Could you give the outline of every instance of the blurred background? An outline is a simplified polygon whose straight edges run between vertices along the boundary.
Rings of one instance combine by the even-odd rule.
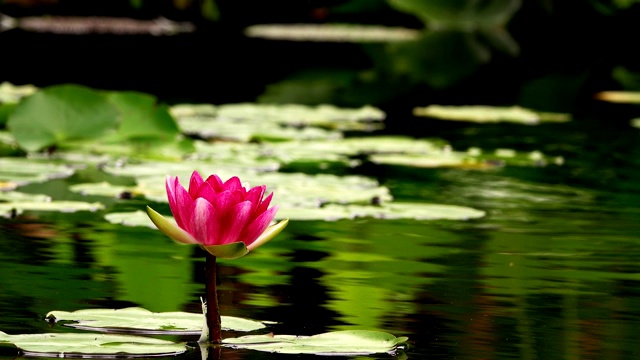
[[[598,91],[616,89],[640,89],[639,56],[635,50],[635,38],[640,28],[640,4],[633,0],[319,0],[98,0],[89,2],[77,0],[0,0],[2,17],[0,82],[44,86],[62,83],[76,83],[102,89],[143,91],[156,95],[165,102],[196,101],[216,104],[248,101],[309,104],[330,103],[343,106],[377,105],[388,111],[410,112],[413,106],[435,103],[458,105],[464,104],[519,105],[543,111],[575,111]],[[261,24],[323,24],[305,36],[299,30],[283,27],[278,35],[269,35]],[[333,28],[346,33],[341,37],[326,35]],[[368,38],[376,29],[382,35],[375,39]],[[122,19],[134,19],[136,24],[126,23]]]

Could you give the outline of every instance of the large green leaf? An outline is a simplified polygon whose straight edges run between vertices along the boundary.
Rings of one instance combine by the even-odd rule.
[[[88,309],[71,312],[61,311],[50,311],[46,317],[60,321],[75,321],[68,325],[78,328],[99,331],[110,331],[131,332],[151,334],[181,334],[200,335],[204,322],[203,314],[180,312],[152,312],[143,308],[134,307],[119,309]],[[227,316],[221,316],[222,328],[226,330],[241,331],[254,331],[265,327],[264,323],[253,320]]]
[[[59,85],[43,89],[24,99],[18,104],[10,116],[7,126],[14,136],[19,145],[26,150],[35,151],[52,145],[63,145],[65,141],[98,138],[117,126],[118,118],[116,109],[109,103],[105,97],[88,88],[76,85]]]
[[[121,117],[118,133],[120,137],[127,139],[154,138],[161,138],[167,140],[174,140],[179,133],[178,126],[169,112],[167,106],[158,106],[156,103],[156,98],[147,94],[135,92],[113,92],[108,95],[108,99],[114,104],[120,113]]]
[[[176,355],[186,352],[187,348],[184,343],[179,343],[147,337],[124,335],[81,333],[59,333],[10,335],[0,331],[0,343],[12,343],[28,356],[71,357],[83,357],[88,356],[92,357],[107,356],[139,357],[144,356],[165,356]]]
[[[349,330],[332,332],[309,336],[279,335],[268,334],[264,335],[250,335],[237,338],[224,339],[222,343],[235,348],[248,349],[271,352],[294,354],[343,355],[347,356],[383,353],[392,353],[408,340],[406,337],[396,337],[385,332],[364,330]]]

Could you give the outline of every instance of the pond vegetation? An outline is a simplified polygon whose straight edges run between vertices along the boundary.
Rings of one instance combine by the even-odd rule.
[[[287,353],[396,358],[637,358],[640,216],[640,147],[637,58],[625,50],[627,28],[640,7],[635,1],[590,1],[571,6],[557,1],[519,1],[355,0],[306,6],[305,16],[297,6],[259,5],[243,12],[232,3],[208,0],[167,2],[174,21],[193,23],[193,33],[120,35],[107,31],[56,35],[45,27],[36,33],[19,22],[30,13],[16,1],[0,2],[0,11],[18,20],[0,35],[0,46],[10,49],[23,38],[60,44],[61,58],[50,60],[68,70],[69,54],[63,53],[86,39],[106,43],[134,44],[133,56],[160,44],[197,50],[198,40],[227,35],[217,59],[193,56],[191,67],[182,58],[155,78],[156,88],[143,81],[151,72],[144,68],[125,85],[98,73],[89,78],[35,71],[0,80],[0,360],[22,354],[158,354],[200,359],[196,341],[202,326],[205,254],[201,248],[176,245],[154,227],[144,210],[149,205],[171,220],[165,185],[167,174],[186,181],[194,171],[266,185],[280,208],[275,220],[289,218],[289,225],[279,236],[237,261],[218,260],[218,286],[224,345],[208,353],[209,358],[280,359]],[[148,1],[124,1],[111,11],[154,19],[159,9]],[[49,9],[77,9],[76,15],[87,9],[58,0]],[[531,35],[531,25],[546,22],[550,28]],[[563,28],[570,25],[587,32],[576,36]],[[8,58],[7,68],[32,50]],[[597,23],[605,38],[587,29]],[[180,58],[167,50],[162,62]],[[189,81],[171,71],[180,67]],[[587,48],[600,50],[595,58]]]

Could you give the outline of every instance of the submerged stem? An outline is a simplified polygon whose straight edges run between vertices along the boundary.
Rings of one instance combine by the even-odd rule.
[[[206,320],[209,331],[209,337],[208,342],[212,344],[221,344],[221,320],[218,305],[216,282],[216,257],[208,252],[206,252],[206,279],[205,279],[207,311],[206,312]]]

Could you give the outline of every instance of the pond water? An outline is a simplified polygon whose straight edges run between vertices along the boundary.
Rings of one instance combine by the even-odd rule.
[[[398,357],[413,359],[637,359],[640,328],[640,186],[640,131],[628,127],[628,120],[607,115],[579,116],[570,123],[534,126],[449,124],[444,122],[420,135],[446,138],[454,147],[513,148],[529,151],[538,150],[564,158],[563,165],[497,167],[489,169],[421,169],[367,164],[349,171],[374,177],[390,188],[395,199],[470,206],[488,212],[485,218],[466,221],[432,221],[365,219],[326,221],[294,221],[274,240],[240,260],[219,261],[218,277],[221,314],[278,322],[270,328],[276,333],[310,335],[332,330],[371,329],[409,337],[409,348]],[[0,330],[10,334],[51,332],[43,317],[48,311],[140,306],[153,311],[198,311],[204,288],[204,253],[199,249],[176,245],[158,231],[143,227],[125,227],[104,222],[101,213],[81,212],[70,214],[28,212],[14,219],[0,219]],[[68,185],[83,182],[83,172],[71,177],[28,186],[24,191],[42,191],[66,197]],[[224,359],[266,359],[319,358],[315,356],[282,355],[224,348]],[[145,200],[101,199],[120,211],[142,209]],[[0,359],[15,359],[15,349],[0,347]],[[198,359],[201,353],[192,351],[179,358]],[[391,358],[377,355],[365,358]]]

